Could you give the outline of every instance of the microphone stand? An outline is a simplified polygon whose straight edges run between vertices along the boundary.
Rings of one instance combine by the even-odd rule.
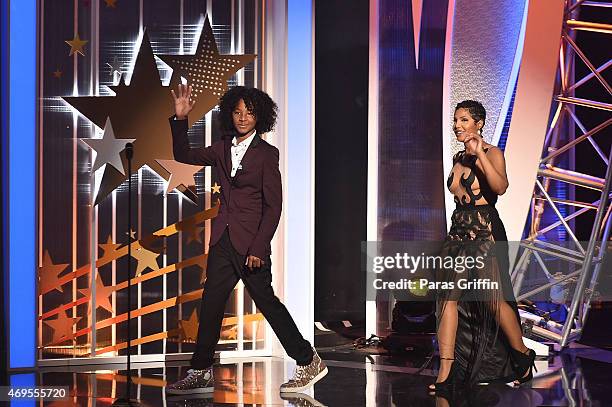
[[[126,143],[125,149],[127,161],[128,187],[128,213],[127,217],[128,239],[127,270],[128,268],[127,289],[128,308],[127,313],[127,330],[128,334],[127,341],[127,377],[125,389],[125,397],[116,400],[113,404],[113,406],[140,406],[139,402],[135,399],[131,399],[131,387],[132,383],[131,370],[131,310],[132,306],[131,301],[131,279],[132,275],[131,270],[132,269],[131,264],[131,247],[132,241],[131,237],[132,223],[131,215],[132,211],[131,209],[132,197],[131,179],[132,171],[131,172],[133,153],[133,143]]]

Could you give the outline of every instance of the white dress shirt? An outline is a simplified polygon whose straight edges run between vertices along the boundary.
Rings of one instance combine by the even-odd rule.
[[[253,134],[246,139],[239,143],[237,143],[237,138],[235,137],[232,139],[231,154],[232,167],[231,172],[231,177],[234,177],[238,169],[241,169],[241,162],[256,133],[257,132],[253,132]]]

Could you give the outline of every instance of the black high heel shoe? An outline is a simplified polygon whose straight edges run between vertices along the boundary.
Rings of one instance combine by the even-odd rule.
[[[453,361],[449,372],[446,379],[442,382],[432,383],[428,388],[431,393],[437,393],[437,394],[453,390],[458,381],[457,380],[457,370],[454,363],[455,358],[439,358],[442,360],[449,360]],[[433,388],[430,386],[434,386]]]
[[[536,354],[534,350],[528,348],[528,351],[525,353],[512,348],[511,348],[510,352],[511,358],[516,370],[517,374],[517,379],[514,380],[520,384],[533,380],[533,368],[537,373],[537,369],[535,365],[535,360]]]

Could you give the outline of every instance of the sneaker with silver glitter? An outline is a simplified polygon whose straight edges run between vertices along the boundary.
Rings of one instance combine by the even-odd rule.
[[[189,369],[185,378],[167,386],[166,387],[166,393],[179,395],[201,393],[208,393],[214,391],[214,379],[212,367],[207,369],[201,370]]]
[[[316,350],[313,347],[313,357],[312,362],[308,365],[302,366],[298,365],[295,370],[293,378],[280,386],[280,393],[288,393],[301,392],[310,387],[325,376],[329,372],[325,364],[319,356]]]

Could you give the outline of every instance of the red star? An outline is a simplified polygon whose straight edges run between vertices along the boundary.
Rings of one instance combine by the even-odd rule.
[[[64,310],[61,308],[57,318],[52,320],[47,320],[43,321],[46,325],[50,326],[53,330],[53,336],[52,343],[57,343],[64,340],[63,338],[67,337],[72,336],[72,328],[82,317],[69,318]]]
[[[99,274],[97,274],[96,279],[96,308],[101,307],[112,313],[113,311],[113,307],[109,297],[114,290],[114,286],[105,286]],[[80,289],[78,291],[86,297],[91,297],[91,288],[87,288],[85,289]],[[91,311],[91,301],[90,303],[88,313]]]
[[[59,276],[70,264],[54,264],[47,250],[45,250],[42,266],[39,269],[39,292],[43,294],[56,289],[61,292],[64,292],[59,282]]]

